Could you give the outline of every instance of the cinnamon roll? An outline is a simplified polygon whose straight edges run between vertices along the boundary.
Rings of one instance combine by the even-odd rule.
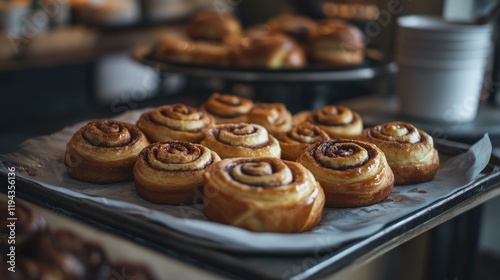
[[[307,148],[300,156],[297,161],[302,164],[313,173],[315,177],[319,182],[325,193],[326,207],[355,207],[375,204],[382,201],[392,192],[394,181],[394,176],[388,164],[383,152],[375,145],[367,142],[345,139],[331,139],[322,141],[314,145]]]
[[[358,137],[361,135],[363,128],[363,124],[361,116],[357,113],[352,111],[347,107],[335,105],[327,105],[329,106],[324,106],[308,114],[306,121],[318,126],[322,129],[332,138],[344,138],[353,139]]]
[[[41,260],[50,265],[60,269],[65,279],[86,280],[84,279],[106,280],[110,274],[110,266],[107,255],[102,248],[97,244],[90,242],[84,240],[74,232],[66,230],[59,230],[42,236],[37,244],[36,253],[37,259]]]
[[[270,133],[275,136],[282,132],[286,132],[290,130],[292,126],[292,116],[283,103],[256,103],[252,108],[248,114],[248,122],[258,124],[263,126]]]
[[[319,141],[329,139],[329,136],[320,128],[307,122],[294,126],[290,131],[279,133],[277,136],[281,149],[281,158],[287,160],[295,161],[306,148],[315,143]]]
[[[177,140],[186,141],[194,143],[199,143],[204,136],[205,131],[214,125],[215,122],[212,116],[203,110],[182,104],[178,103],[176,104],[168,105],[164,105],[142,114],[137,123],[137,125],[152,142],[160,142],[170,140]]]
[[[418,129],[411,124],[403,122],[389,122],[370,128],[366,128],[363,132],[362,139],[375,144],[384,152],[387,158],[388,162],[394,173],[396,185],[403,185],[429,181],[435,177],[439,164],[439,158],[438,153],[433,144],[433,138],[423,131]]]
[[[321,220],[324,203],[324,195],[322,189],[309,171],[296,162],[286,161],[276,158],[265,157],[263,158],[238,158],[226,159],[218,162],[204,174],[205,183],[204,192],[204,207],[206,215],[210,220],[243,228],[251,231],[262,232],[273,232],[292,233],[308,231]]]
[[[143,148],[150,145],[145,135],[134,125],[118,121],[110,120],[91,121],[78,130],[69,141],[66,147],[64,162],[67,168],[69,176],[75,179],[92,183],[103,184],[124,181],[132,178],[132,168],[139,153]]]
[[[204,110],[211,114],[215,119],[215,124],[228,123],[232,123],[247,122],[247,116],[248,112],[252,109],[253,105],[253,101],[252,100],[237,96],[228,94],[213,93],[208,99],[200,108]]]
[[[201,144],[216,152],[221,158],[246,157],[275,157],[279,158],[281,154],[281,150],[278,141],[273,136],[268,134],[267,130],[263,127],[256,124],[240,123],[238,124],[219,124],[208,130],[204,139],[202,140]]]
[[[141,197],[151,202],[161,204],[193,204],[196,190],[201,190],[203,183],[202,174],[214,163],[221,159],[216,153],[201,145],[182,141],[168,141],[160,143],[154,143],[143,150],[139,155],[133,171],[135,184],[137,192]]]
[[[237,65],[248,67],[260,67],[273,69],[288,68],[297,68],[305,66],[307,62],[304,50],[291,38],[283,34],[268,34],[265,35],[246,38],[234,51],[234,60]]]
[[[336,19],[326,19],[318,22],[317,27],[310,37],[308,44],[308,53],[310,57],[314,62],[337,66],[343,66],[358,65],[364,62],[364,53],[365,45],[363,33],[355,26],[345,21]]]
[[[202,11],[193,16],[189,21],[186,27],[186,34],[191,38],[195,40],[204,40],[221,42],[225,37],[232,36],[238,36],[241,32],[241,24],[237,18],[233,14],[214,11]]]

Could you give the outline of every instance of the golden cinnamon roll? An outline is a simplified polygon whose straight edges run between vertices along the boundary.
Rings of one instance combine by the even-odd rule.
[[[274,69],[285,68],[296,68],[305,66],[307,62],[304,50],[294,40],[283,34],[268,34],[268,35],[249,37],[244,42],[242,39],[242,43],[234,52],[234,60],[237,65],[248,67],[261,67]]]
[[[276,232],[291,233],[307,231],[316,225],[321,220],[324,203],[324,195],[321,188],[310,172],[298,163],[274,158],[264,157],[266,158],[238,158],[226,159],[216,163],[209,171],[204,174],[205,183],[204,192],[204,199],[205,213],[210,220],[258,232]]]
[[[267,131],[273,135],[276,135],[282,132],[285,132],[290,130],[292,126],[292,116],[283,103],[256,103],[253,107],[248,114],[248,122],[258,124],[263,126]]]
[[[278,141],[273,136],[269,134],[265,128],[256,124],[241,123],[235,124],[228,123],[230,124],[219,124],[208,130],[205,137],[202,141],[201,144],[216,152],[221,158],[246,157],[275,157],[279,158],[281,154],[281,150]]]
[[[110,120],[91,121],[78,130],[69,141],[66,147],[64,163],[67,168],[69,176],[75,179],[92,183],[103,184],[124,181],[132,178],[132,169],[137,156],[143,148],[150,145],[145,135],[134,125],[118,121]]]
[[[214,125],[215,122],[212,116],[203,110],[198,109],[184,104],[176,103],[178,104],[164,105],[142,114],[137,123],[137,125],[152,142],[160,142],[170,140],[180,140],[195,143],[199,143],[204,136],[205,131]]]
[[[306,121],[318,126],[322,129],[332,138],[346,138],[353,139],[358,137],[361,135],[363,128],[363,124],[361,116],[357,113],[352,111],[347,107],[334,105],[329,105],[320,108],[315,111],[309,113],[306,119]]]
[[[343,20],[331,19],[318,21],[316,31],[311,36],[308,43],[309,46],[308,53],[311,59],[315,62],[338,66],[356,65],[361,64],[364,60],[364,51],[365,45],[363,33],[355,26]]]
[[[326,207],[355,207],[375,204],[382,201],[392,192],[394,181],[394,176],[388,164],[383,152],[375,145],[367,142],[345,139],[332,139],[321,141],[314,145],[307,148],[300,156],[297,161],[302,164],[313,173],[325,192]]]
[[[316,23],[312,19],[302,16],[286,14],[271,19],[267,23],[272,31],[276,32],[280,32],[285,34],[295,39],[299,43],[303,44],[307,42],[308,38],[313,34],[316,28]]]
[[[238,36],[241,32],[241,24],[237,18],[233,14],[214,11],[203,11],[193,16],[189,21],[186,27],[186,34],[191,38],[195,40],[204,40],[221,42],[225,37],[232,36]]]
[[[213,93],[205,103],[200,107],[212,115],[215,119],[215,124],[228,123],[234,123],[247,122],[247,116],[248,112],[252,109],[253,105],[253,101],[252,100],[237,96],[228,94]]]
[[[389,122],[370,128],[366,128],[363,132],[362,139],[375,144],[385,153],[388,162],[394,173],[396,185],[403,185],[423,182],[431,180],[435,177],[439,164],[439,158],[437,150],[434,147],[432,137],[423,131],[418,129],[411,124],[403,122]]]
[[[201,191],[203,180],[202,174],[215,162],[221,159],[216,153],[201,145],[182,141],[168,141],[160,143],[154,143],[143,150],[139,155],[133,171],[135,184],[137,192],[141,197],[151,202],[161,204],[192,204],[197,190]]]
[[[307,122],[306,122],[293,127],[287,132],[278,133],[277,138],[281,148],[281,157],[282,159],[295,161],[306,148],[314,144],[319,141],[329,139],[329,136],[320,128]]]

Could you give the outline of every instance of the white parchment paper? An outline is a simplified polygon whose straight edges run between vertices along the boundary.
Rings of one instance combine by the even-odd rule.
[[[487,135],[471,147],[467,152],[450,158],[443,157],[436,178],[430,182],[406,186],[395,186],[394,191],[384,202],[371,206],[349,209],[325,208],[324,216],[320,224],[309,232],[296,234],[254,233],[234,227],[208,221],[203,212],[202,205],[180,206],[156,205],[143,200],[137,195],[133,182],[104,185],[97,185],[78,181],[68,177],[63,161],[65,146],[75,131],[87,122],[81,122],[56,133],[31,139],[24,142],[15,153],[0,156],[0,172],[7,173],[7,167],[11,165],[17,166],[17,176],[39,184],[49,189],[83,200],[89,200],[106,206],[112,211],[119,211],[133,215],[139,220],[143,219],[156,222],[192,237],[195,240],[207,240],[217,246],[252,251],[270,251],[301,252],[340,245],[345,242],[374,234],[387,224],[425,207],[465,187],[476,179],[489,162],[492,150],[491,143]],[[142,112],[137,110],[128,112],[115,118],[126,122],[135,123]]]

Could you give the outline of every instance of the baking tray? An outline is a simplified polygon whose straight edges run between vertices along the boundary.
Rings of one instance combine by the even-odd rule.
[[[207,266],[213,270],[233,277],[258,279],[296,278],[298,279],[314,277],[332,273],[364,260],[377,256],[426,230],[435,226],[455,216],[500,194],[500,159],[491,154],[487,165],[472,182],[423,207],[417,209],[395,219],[390,220],[372,234],[350,239],[330,247],[328,239],[336,237],[326,234],[318,245],[310,250],[285,251],[259,250],[246,250],[220,244],[187,234],[137,216],[114,210],[104,204],[89,200],[83,200],[67,194],[48,189],[28,177],[17,177],[16,190],[18,196],[48,208],[53,209],[128,238],[197,265]],[[468,150],[469,146],[453,142],[437,140],[436,146],[442,156],[453,156]],[[18,172],[30,173],[29,169],[22,170],[22,165],[18,165]],[[5,177],[4,170],[0,173]],[[10,163],[2,162],[4,166]],[[480,155],[482,150],[475,154]],[[483,140],[488,141],[487,136]]]
[[[371,49],[366,50],[366,56],[365,60],[361,65],[346,67],[336,67],[317,65],[309,65],[302,68],[284,69],[274,69],[228,66],[221,66],[187,63],[179,62],[156,57],[152,53],[152,46],[149,45],[145,46],[140,46],[134,49],[131,54],[133,59],[142,64],[152,67],[161,72],[182,74],[193,77],[206,78],[214,78],[244,82],[327,82],[368,80],[387,73],[394,72],[395,64],[383,62],[381,53],[375,50]]]

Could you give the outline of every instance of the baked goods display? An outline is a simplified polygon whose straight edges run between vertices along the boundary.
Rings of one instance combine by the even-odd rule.
[[[116,279],[116,274],[122,271],[113,269],[117,267],[122,268],[121,263],[115,263],[111,262],[106,252],[101,245],[93,241],[86,240],[73,231],[62,229],[53,230],[48,227],[45,221],[45,217],[39,212],[23,203],[16,202],[16,211],[17,217],[16,224],[16,239],[15,272],[7,270],[6,262],[1,262],[0,267],[6,280],[31,279],[43,279],[64,280],[68,279],[81,280],[107,280]],[[158,278],[146,267],[132,262],[127,262],[127,272],[137,272],[137,277],[133,273],[126,274],[136,279],[153,280]],[[36,228],[36,234],[25,235],[17,230],[17,229],[21,225],[29,225],[32,229]],[[1,242],[0,250],[3,255],[7,254],[4,250],[10,250],[8,242]],[[6,207],[1,209],[7,209],[7,201],[2,201],[0,205]],[[3,226],[0,230],[0,234],[7,234],[2,231],[9,229]],[[20,236],[26,237],[22,243],[18,243]],[[36,221],[44,221],[41,223],[35,222],[30,217],[37,217]],[[25,244],[27,248],[20,248]]]
[[[313,173],[315,177],[319,182],[325,193],[325,207],[356,207],[370,205],[380,202],[389,196],[392,191],[394,183],[394,176],[384,154],[376,145],[366,142],[356,140],[344,139],[332,139],[321,141],[314,145],[307,148],[300,156],[297,161],[302,164]]]
[[[201,193],[203,182],[202,174],[214,163],[221,159],[216,153],[201,145],[182,141],[166,141],[168,142],[154,143],[142,150],[134,166],[133,174],[135,184],[138,195],[147,200],[154,203],[179,205],[180,204],[192,204],[197,191]]]
[[[213,93],[201,107],[201,109],[205,110],[215,118],[215,124],[247,122],[248,120],[247,115],[250,111],[254,104],[252,100],[234,95],[228,94]]]
[[[320,128],[308,122],[305,122],[293,127],[289,131],[280,133],[277,136],[281,149],[281,158],[287,160],[295,161],[305,149],[309,146],[314,144],[319,141],[329,139],[329,136]]]
[[[161,106],[141,114],[136,126],[115,121],[105,120],[90,123],[75,134],[68,144],[65,158],[71,177],[91,182],[112,182],[119,173],[122,180],[133,178],[138,195],[147,201],[158,204],[183,205],[196,204],[200,194],[204,194],[206,215],[211,220],[255,231],[298,232],[310,229],[319,221],[321,214],[317,209],[319,204],[329,207],[361,207],[381,202],[391,194],[394,185],[417,183],[433,179],[439,166],[439,159],[431,137],[408,123],[394,122],[363,129],[363,121],[360,115],[343,106],[327,105],[312,111],[302,111],[292,116],[284,104],[256,102],[236,95],[214,93],[197,108],[180,103]],[[107,159],[112,158],[114,152],[124,157],[134,151],[126,161],[134,166],[114,171],[118,164],[85,162],[86,169],[81,169],[82,157],[92,152]],[[318,183],[322,191],[314,195],[315,199],[306,200],[312,203],[295,208],[288,204],[296,198],[305,199],[306,194],[290,193],[291,188],[300,193],[302,188],[312,191]],[[281,205],[276,201],[281,195]],[[102,151],[110,150],[109,155]]]
[[[433,138],[425,132],[408,123],[402,122],[389,122],[370,128],[366,128],[363,132],[363,140],[373,143],[379,147],[385,154],[390,166],[394,173],[396,185],[403,185],[423,182],[431,180],[435,177],[439,164],[439,158],[438,153],[433,144]]]
[[[205,137],[201,142],[201,144],[216,152],[222,159],[237,157],[275,157],[279,158],[281,154],[281,150],[277,139],[268,133],[266,129],[260,125],[247,123],[230,123],[216,125],[207,131]]]
[[[90,122],[78,130],[72,137],[67,145],[65,154],[64,163],[67,169],[69,176],[75,179],[91,183],[104,184],[124,181],[132,178],[132,168],[135,162],[137,156],[142,149],[149,145],[147,138],[139,128],[134,125],[118,121],[110,120],[99,120]]]
[[[275,136],[280,133],[289,131],[292,126],[292,117],[291,113],[287,109],[285,105],[281,103],[256,103],[248,113],[248,122],[258,124],[264,127],[270,133]]]
[[[276,158],[265,157],[263,158],[236,158],[226,159],[218,162],[204,174],[205,181],[204,196],[204,207],[206,215],[210,220],[259,232],[272,232],[293,233],[306,231],[312,228],[321,220],[324,203],[324,195],[322,189],[309,171],[296,162],[286,161]]]
[[[364,46],[365,46],[363,33],[355,26],[345,21],[334,19],[326,19],[318,22],[317,27],[309,39],[308,44],[310,59],[315,62],[341,66],[358,65],[364,61]]]
[[[177,103],[178,104],[164,105],[150,111],[143,113],[137,122],[137,126],[141,129],[151,142],[160,142],[170,140],[179,140],[197,143],[202,140],[206,131],[213,126],[215,122],[212,116],[203,110],[183,104]]]
[[[358,137],[361,135],[363,128],[363,122],[361,117],[359,114],[344,106],[336,105],[326,105],[314,111],[304,112],[300,112],[294,116],[294,123],[300,123],[306,121],[318,126],[322,129],[332,138],[346,138],[353,139]]]
[[[344,20],[314,20],[305,16],[285,14],[270,19],[266,22],[258,25],[243,28],[237,18],[230,14],[213,11],[202,11],[191,18],[183,31],[176,35],[169,34],[155,44],[152,51],[153,56],[158,59],[176,62],[186,62],[196,64],[216,65],[270,69],[304,68],[309,65],[323,65],[337,67],[354,66],[362,64],[365,58],[365,45],[363,33],[354,25]]]

